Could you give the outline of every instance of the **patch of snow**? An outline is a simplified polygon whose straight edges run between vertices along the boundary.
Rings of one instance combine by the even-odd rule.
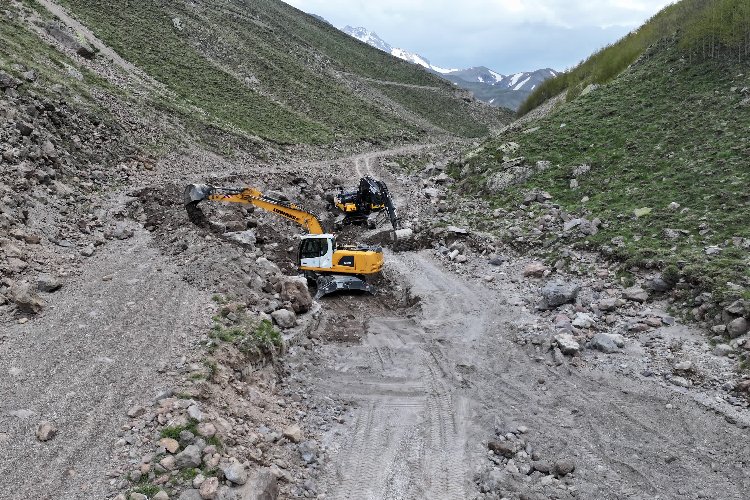
[[[518,81],[524,76],[524,73],[518,73],[511,76],[511,80],[509,84],[509,87],[511,87],[515,86]]]
[[[513,90],[519,90],[527,83],[528,83],[531,78],[531,76],[529,76],[513,88],[515,89]]]
[[[495,102],[495,98],[494,98],[490,100],[489,103],[492,104]]]
[[[429,62],[420,56],[416,54],[397,48],[393,48],[391,52],[392,55],[401,59],[417,64],[426,68],[430,68],[431,66]]]
[[[477,78],[480,83],[485,83],[485,81],[483,77],[482,76],[478,76]]]
[[[444,74],[448,74],[460,71],[459,69],[449,69],[431,65],[431,69],[439,73]]]
[[[491,70],[490,69],[490,73],[495,79],[495,83],[498,83],[502,82],[505,77],[504,75],[497,73]]]

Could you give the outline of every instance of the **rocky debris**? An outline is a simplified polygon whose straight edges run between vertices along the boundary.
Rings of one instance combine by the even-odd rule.
[[[640,303],[644,303],[649,299],[649,295],[647,291],[640,287],[636,286],[625,289],[623,292],[623,297],[624,299]]]
[[[178,451],[180,446],[178,441],[172,438],[163,438],[159,441],[159,445],[163,447],[167,451],[172,454],[174,454]]]
[[[505,440],[501,441],[495,441],[493,440],[488,442],[488,448],[496,454],[507,458],[511,458],[515,455],[517,451],[514,443]]]
[[[558,334],[554,336],[554,339],[563,354],[574,355],[579,353],[581,348],[580,344],[573,335],[569,334]]]
[[[131,418],[136,418],[141,416],[145,414],[147,409],[142,406],[138,405],[130,408],[127,412],[127,416]]]
[[[589,342],[590,347],[599,351],[609,354],[617,352],[624,346],[624,339],[622,335],[603,333],[597,333]]]
[[[271,316],[275,323],[280,327],[286,329],[292,328],[296,326],[296,316],[294,312],[287,309],[280,309],[271,313]]]
[[[236,489],[239,495],[242,500],[276,500],[279,495],[279,489],[278,482],[269,469],[256,469],[248,478],[246,484]]]
[[[306,279],[302,277],[287,277],[281,283],[281,292],[280,297],[282,301],[287,302],[291,305],[295,313],[299,314],[307,312],[311,309],[313,302],[312,296],[309,291]]]
[[[41,312],[45,305],[39,296],[32,292],[28,283],[20,283],[11,288],[10,293],[11,300],[14,302],[19,312],[35,315]]]
[[[554,467],[554,473],[559,476],[562,477],[566,476],[574,472],[576,468],[575,461],[568,459],[563,459],[555,462]]]
[[[245,484],[248,480],[248,473],[246,469],[242,464],[235,462],[222,466],[222,470],[226,479],[232,483],[237,485],[241,485]]]
[[[546,284],[541,290],[542,300],[539,306],[540,309],[553,309],[568,303],[574,302],[581,288],[579,285],[557,281]]]
[[[744,317],[740,317],[733,320],[729,322],[726,326],[726,331],[728,336],[732,339],[742,336],[750,330],[750,326],[747,321]]]
[[[713,353],[717,356],[722,357],[728,356],[734,352],[734,349],[728,344],[718,344],[714,349]]]
[[[57,429],[55,425],[49,421],[42,421],[38,426],[36,433],[36,438],[41,442],[45,442],[49,441],[54,438],[57,434]]]
[[[204,480],[201,484],[199,488],[199,494],[201,499],[206,500],[215,500],[218,498],[219,488],[219,482],[218,478],[214,477],[209,477]]]
[[[200,466],[202,462],[202,457],[200,448],[195,445],[189,445],[181,452],[175,456],[175,464],[180,469],[195,468]]]
[[[544,277],[549,269],[547,266],[540,262],[532,262],[524,267],[523,274],[524,277],[532,277],[539,278]]]
[[[300,443],[303,439],[303,434],[301,428],[297,425],[292,425],[284,429],[282,433],[284,437],[288,439],[294,443]]]

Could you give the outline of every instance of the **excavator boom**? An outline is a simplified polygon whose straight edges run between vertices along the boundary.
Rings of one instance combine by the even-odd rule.
[[[193,205],[205,200],[232,203],[250,204],[274,213],[299,224],[307,229],[310,234],[325,234],[322,226],[317,217],[294,204],[269,197],[254,188],[222,188],[200,184],[192,184],[187,186],[184,195],[184,205]]]

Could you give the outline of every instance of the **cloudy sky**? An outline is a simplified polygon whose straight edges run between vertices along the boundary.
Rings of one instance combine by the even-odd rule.
[[[338,28],[348,25],[366,27],[394,46],[418,53],[437,66],[459,68],[483,65],[505,74],[548,67],[559,70],[575,65],[596,50],[615,41],[638,26],[672,1],[666,0],[373,0],[283,0],[306,12],[321,15]]]

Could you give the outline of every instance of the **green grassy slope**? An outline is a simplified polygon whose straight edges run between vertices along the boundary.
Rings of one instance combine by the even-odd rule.
[[[632,68],[611,83],[573,101],[554,114],[528,126],[540,128],[532,133],[515,132],[502,138],[520,143],[519,154],[531,165],[540,160],[551,161],[552,167],[534,175],[526,182],[502,192],[488,193],[483,180],[500,169],[502,153],[497,149],[501,141],[485,144],[485,150],[467,162],[484,173],[462,181],[464,191],[482,192],[501,207],[517,207],[525,191],[536,189],[549,191],[556,202],[568,210],[607,221],[602,231],[579,242],[580,247],[613,247],[616,256],[633,264],[653,264],[677,272],[701,288],[725,293],[738,285],[747,293],[750,288],[750,251],[742,246],[750,243],[750,91],[750,65],[722,59],[691,64],[674,44],[668,48],[655,49]],[[591,172],[579,178],[579,189],[569,187],[575,166],[591,165]],[[664,237],[667,229],[687,231],[678,240]],[[653,210],[648,216],[635,217],[634,210],[646,207]],[[714,245],[721,248],[719,255],[706,255],[705,248]],[[612,238],[624,236],[624,247],[612,246]],[[667,208],[673,202],[681,204],[678,210]],[[554,247],[554,240],[543,244]]]
[[[589,85],[607,83],[621,73],[651,46],[670,43],[670,39],[678,37],[680,46],[688,55],[702,58],[725,55],[738,61],[750,60],[750,3],[745,0],[681,0],[665,8],[637,29],[615,43],[600,50],[574,68],[546,81],[536,89],[520,107],[518,115],[523,115],[555,96],[565,91],[568,100],[575,98]]]
[[[215,120],[251,134],[282,143],[326,143],[338,139],[381,139],[417,133],[418,126],[395,115],[343,83],[336,73],[350,73],[364,77],[410,84],[441,87],[444,92],[430,94],[438,104],[425,112],[424,118],[454,133],[470,133],[477,136],[487,132],[486,125],[465,112],[459,118],[445,119],[441,110],[460,103],[450,85],[420,69],[360,43],[329,26],[276,0],[218,0],[208,5],[182,1],[170,2],[147,0],[126,4],[113,0],[62,0],[63,4],[108,44],[177,94],[182,102],[199,108]],[[175,27],[173,20],[178,18],[180,27]]]

